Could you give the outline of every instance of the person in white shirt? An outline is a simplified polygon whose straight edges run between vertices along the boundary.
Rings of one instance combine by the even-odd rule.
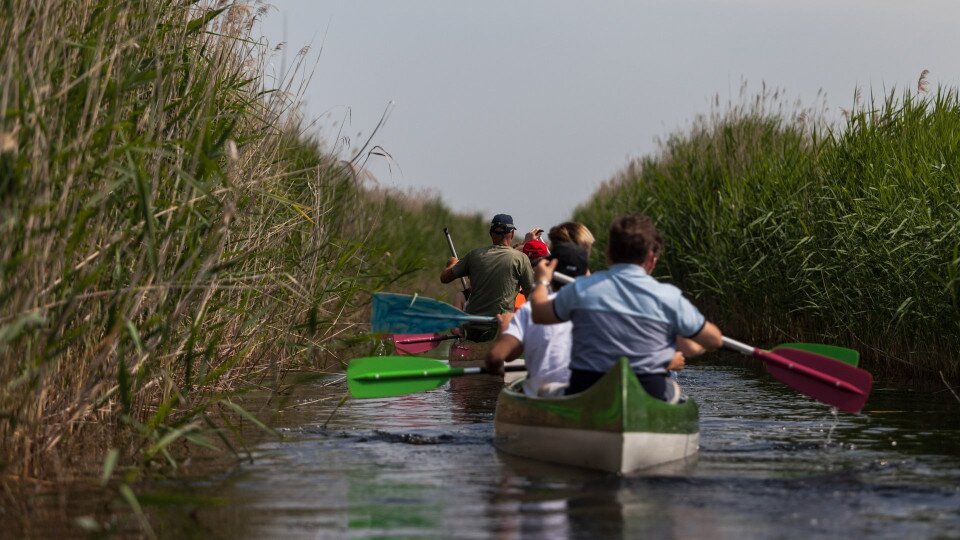
[[[569,364],[572,347],[572,323],[541,325],[532,322],[531,305],[527,302],[514,314],[505,314],[498,316],[501,327],[501,333],[486,356],[486,368],[493,372],[501,371],[504,363],[518,358],[523,354],[528,375],[523,385],[524,392],[531,396],[562,395],[570,376]],[[575,244],[563,243],[554,246],[552,252],[547,258],[557,260],[557,271],[572,277],[588,274],[588,258],[586,250]],[[551,284],[551,299],[564,284],[554,280]]]

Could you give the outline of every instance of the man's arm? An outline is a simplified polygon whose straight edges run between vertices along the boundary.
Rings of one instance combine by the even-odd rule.
[[[506,333],[515,314],[511,313],[496,315],[499,327],[499,336],[491,347],[485,359],[485,368],[492,373],[499,374],[504,374],[503,366],[505,363],[519,358],[523,351],[523,345],[521,340],[516,336]]]
[[[677,336],[676,341],[677,346],[688,358],[721,348],[722,344],[722,335],[718,327],[706,319],[688,299],[680,295],[676,307],[676,318],[674,322]]]
[[[454,273],[454,268],[459,262],[458,258],[454,257],[450,257],[447,265],[443,270],[440,275],[440,279],[441,283],[446,284],[451,282],[458,278]]]
[[[681,336],[677,336],[676,341],[676,347],[678,351],[682,353],[685,358],[692,358],[704,354],[707,350],[698,343],[689,338],[686,338]]]
[[[549,299],[549,295],[547,289],[549,284],[552,280],[553,272],[557,265],[558,261],[556,259],[549,261],[543,258],[534,269],[534,274],[535,282],[532,291],[528,296],[528,300],[531,304],[533,322],[539,324],[555,324],[564,322],[557,317],[554,308],[554,301]]]
[[[518,278],[518,283],[522,293],[525,297],[529,297],[534,287],[534,272],[532,267],[528,258],[524,255],[521,262],[520,274]]]
[[[702,329],[695,335],[690,338],[688,338],[705,349],[705,352],[720,349],[723,345],[721,332],[717,326],[707,320]],[[679,340],[685,338],[678,338],[678,346]]]

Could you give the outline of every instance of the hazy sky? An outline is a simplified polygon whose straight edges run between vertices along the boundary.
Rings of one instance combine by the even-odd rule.
[[[708,112],[713,97],[738,99],[742,80],[757,91],[762,83],[785,90],[790,99],[813,105],[821,88],[832,111],[851,105],[856,87],[882,89],[914,87],[922,69],[929,69],[931,85],[959,86],[960,74],[960,1],[888,0],[683,0],[578,2],[569,0],[460,2],[452,1],[275,0],[259,29],[273,45],[285,41],[286,64],[304,45],[311,45],[309,59],[318,63],[305,93],[306,115],[318,121],[315,132],[332,147],[341,129],[354,145],[371,134],[386,109],[390,116],[374,138],[394,159],[372,158],[368,165],[383,186],[431,188],[455,209],[512,214],[521,230],[558,223],[633,157],[656,152],[656,140],[684,127],[698,114]],[[284,58],[278,53],[270,68],[279,71]]]

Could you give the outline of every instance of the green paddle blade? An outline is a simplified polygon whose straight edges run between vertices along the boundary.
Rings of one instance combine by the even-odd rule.
[[[353,359],[348,366],[347,372],[348,388],[352,398],[374,398],[391,397],[426,391],[440,387],[452,376],[464,374],[464,368],[450,368],[445,362],[423,358],[404,356],[380,356]]]
[[[775,353],[778,348],[788,348],[802,350],[828,357],[842,362],[855,367],[859,364],[859,352],[853,349],[824,344],[808,343],[785,343],[777,345],[773,350]]]

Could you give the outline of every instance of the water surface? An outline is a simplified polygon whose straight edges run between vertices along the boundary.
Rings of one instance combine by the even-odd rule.
[[[169,515],[171,534],[244,538],[287,537],[303,538],[378,537],[445,538],[836,538],[849,537],[912,538],[960,538],[960,404],[946,392],[895,390],[878,385],[862,415],[834,414],[830,408],[802,397],[758,370],[718,361],[694,365],[681,375],[681,383],[701,407],[701,448],[696,460],[623,476],[552,465],[502,454],[492,447],[492,418],[501,381],[489,376],[462,377],[435,391],[391,399],[346,401],[332,416],[345,385],[315,386],[288,405],[278,421],[285,438],[260,444],[254,450],[255,460],[227,477],[192,485],[192,490],[225,498],[227,505],[190,509],[189,519],[176,510]]]

